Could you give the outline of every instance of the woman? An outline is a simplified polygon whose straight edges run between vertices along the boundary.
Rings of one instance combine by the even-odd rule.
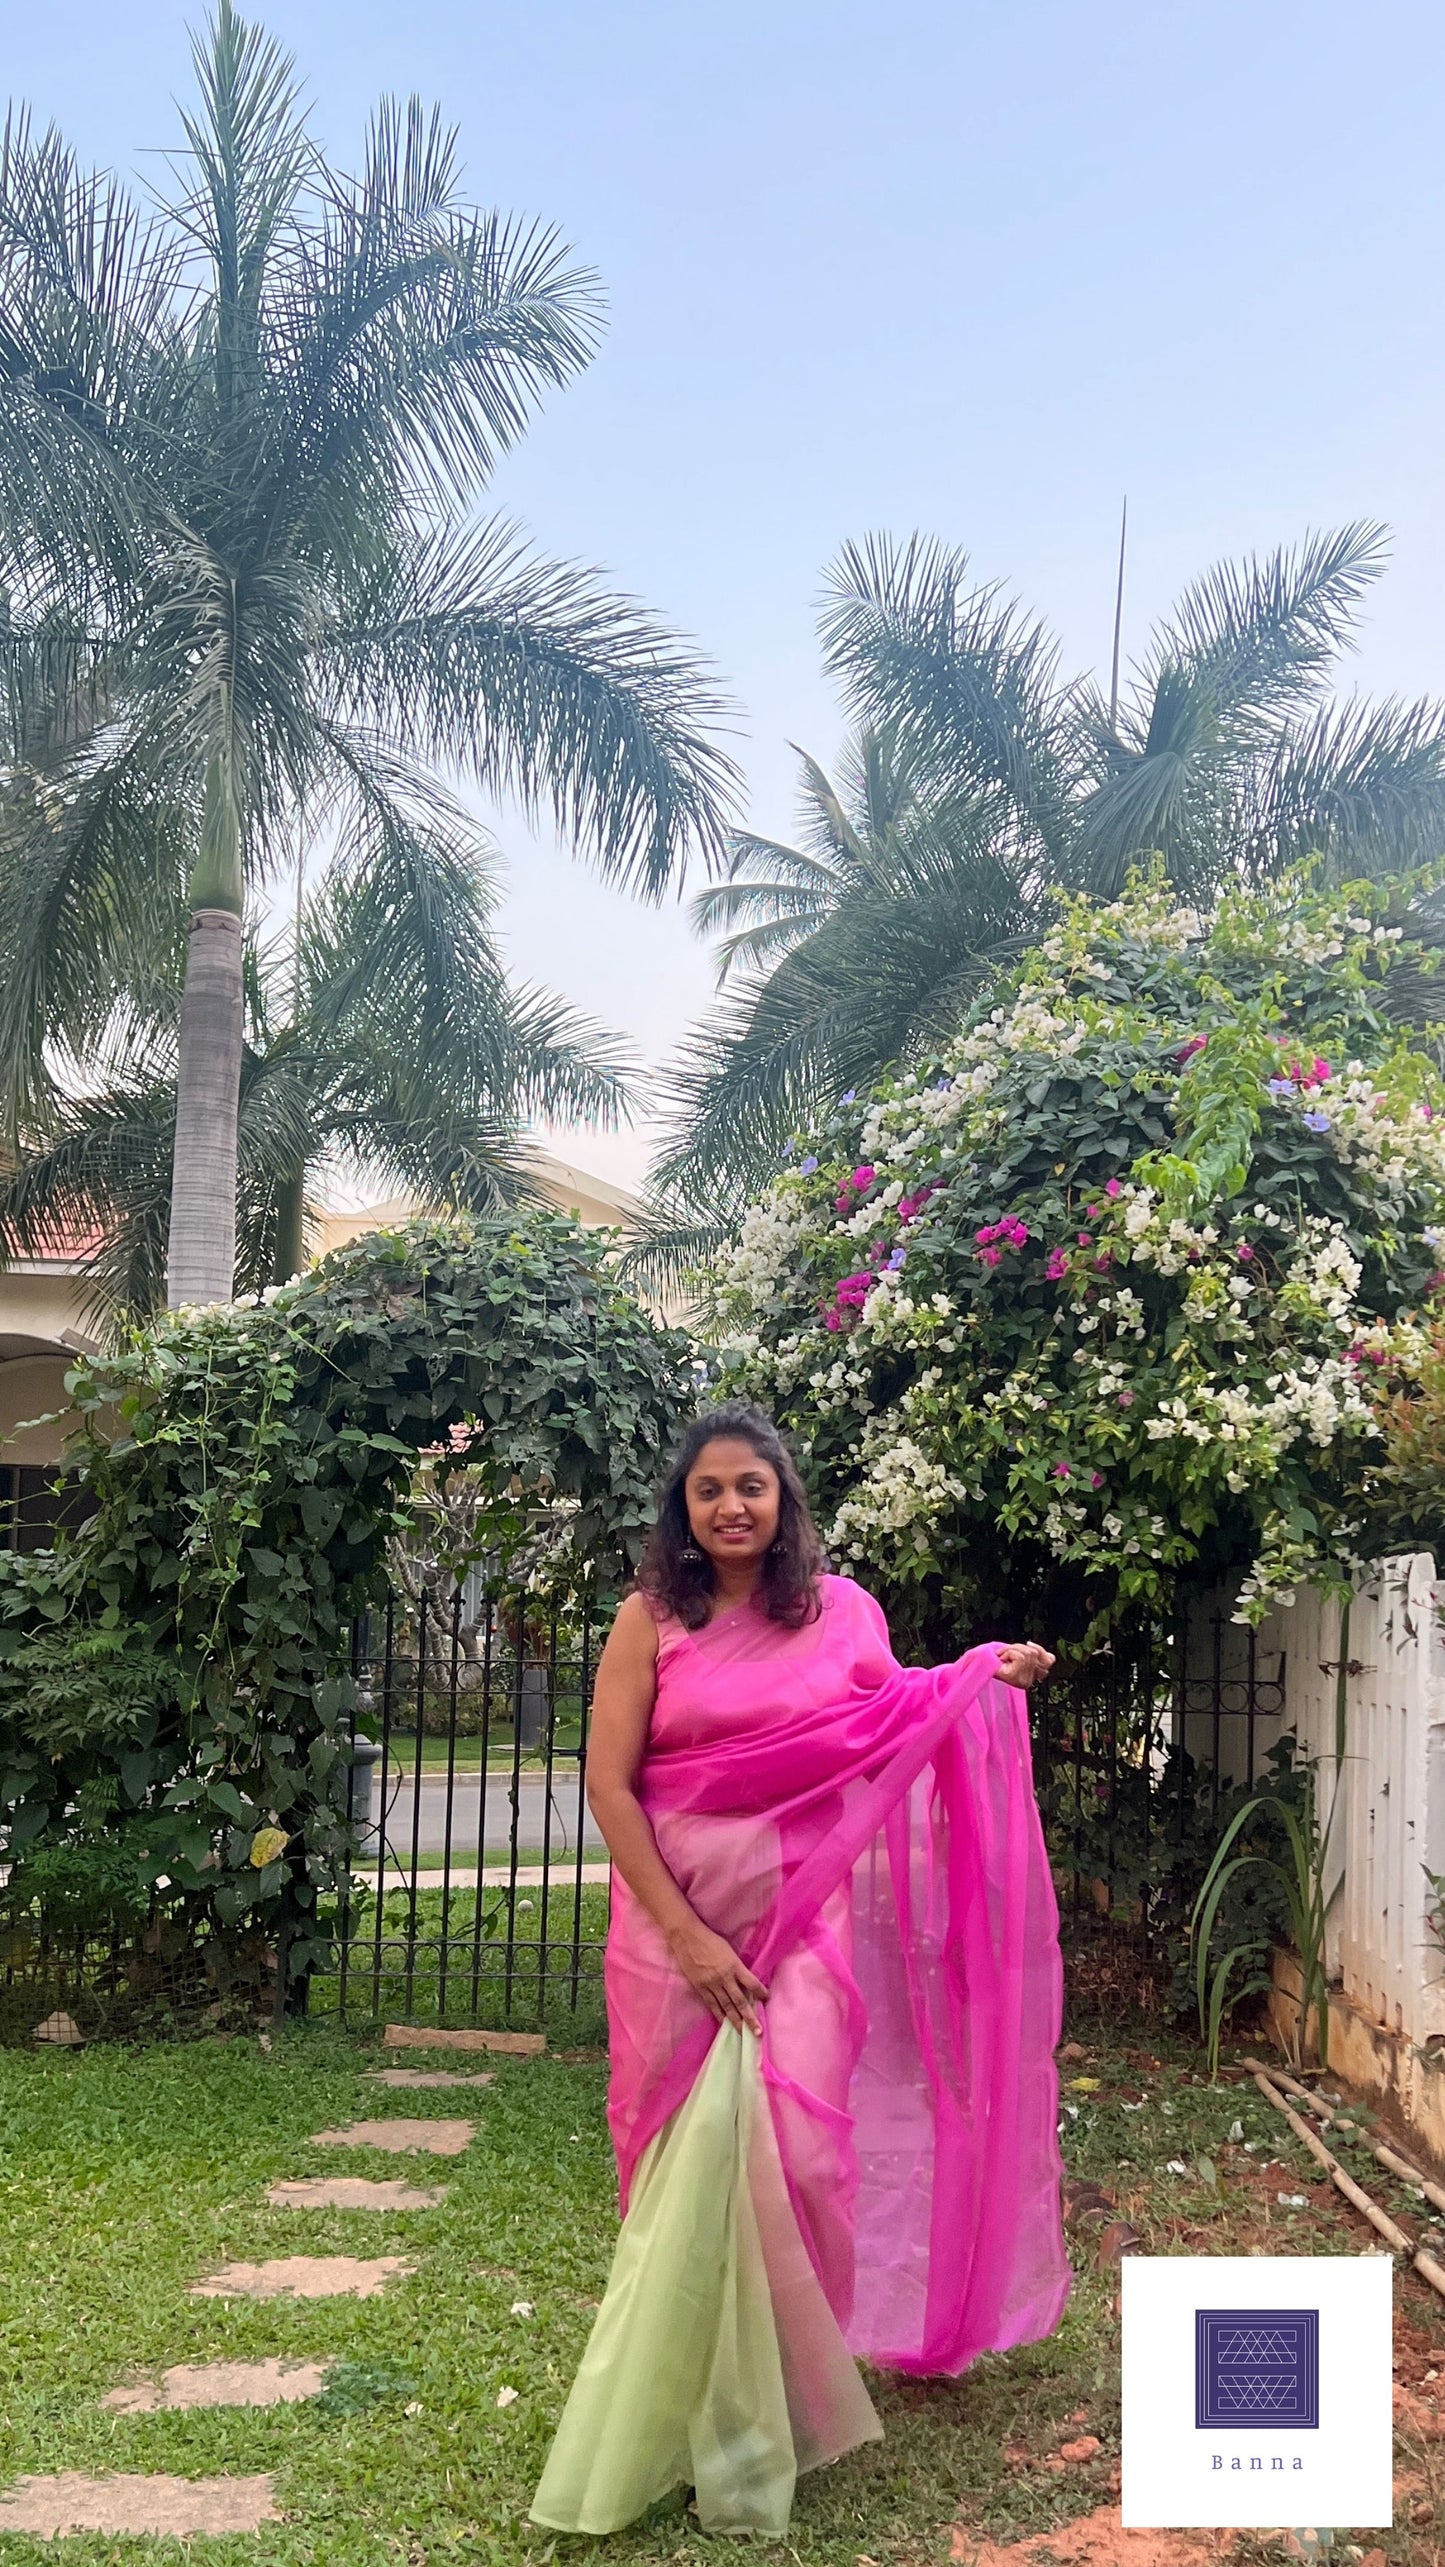
[[[712,1410],[688,1430],[663,1492],[638,1591],[624,1602],[599,1664],[587,1762],[588,1799],[614,1860],[606,1971],[613,2062],[609,2108],[625,2215],[610,2283],[532,2507],[537,2524],[596,2534],[622,2527],[679,2483],[693,2486],[705,2530],[783,2532],[797,2474],[882,2433],[853,2357],[914,2373],[958,2374],[982,2351],[1037,2339],[1057,2324],[1067,2289],[1059,2207],[1054,2051],[1061,2003],[1056,1911],[1032,1789],[1026,1711],[1019,1691],[1053,1663],[1044,1649],[989,1644],[938,1670],[899,1668],[879,1606],[852,1581],[827,1575],[797,1470],[769,1419],[741,1401]]]

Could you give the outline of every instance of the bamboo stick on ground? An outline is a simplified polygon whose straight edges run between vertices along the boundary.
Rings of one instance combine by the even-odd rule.
[[[1256,2068],[1252,2072],[1256,2086],[1283,2116],[1307,2150],[1326,2171],[1339,2191],[1361,2212],[1384,2239],[1441,2297],[1445,2299],[1445,2271],[1425,2250],[1417,2249],[1402,2229],[1358,2185],[1273,2084],[1263,2069]]]
[[[1275,2083],[1302,2098],[1326,2127],[1333,2124],[1359,2138],[1388,2170],[1417,2188],[1435,2207],[1445,2213],[1445,2189],[1413,2166],[1385,2143],[1329,2107],[1322,2099],[1285,2072],[1271,2065],[1267,2070],[1261,2062],[1246,2057],[1244,2064],[1251,2072],[1267,2074]]]

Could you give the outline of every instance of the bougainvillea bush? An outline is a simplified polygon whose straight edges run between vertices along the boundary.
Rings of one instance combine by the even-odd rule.
[[[935,1645],[1028,1616],[1082,1648],[1135,1608],[1167,1605],[1180,1580],[1238,1576],[1241,1614],[1254,1619],[1304,1577],[1342,1577],[1369,1538],[1366,1511],[1380,1389],[1420,1363],[1445,1211],[1445,1091],[1425,1045],[1389,1020],[1389,978],[1422,965],[1382,891],[1359,886],[1326,898],[1297,880],[1200,917],[1147,881],[1107,908],[1076,902],[998,1000],[975,1013],[942,1055],[839,1105],[820,1131],[797,1143],[714,1280],[713,1321],[725,1377],[769,1403],[803,1450],[835,1561],[881,1587],[908,1630]]]

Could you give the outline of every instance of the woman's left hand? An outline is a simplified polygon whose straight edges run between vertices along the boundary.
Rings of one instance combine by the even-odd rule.
[[[998,1673],[1001,1680],[1011,1686],[1025,1689],[1047,1676],[1055,1663],[1054,1654],[1037,1643],[1002,1645],[999,1654]]]

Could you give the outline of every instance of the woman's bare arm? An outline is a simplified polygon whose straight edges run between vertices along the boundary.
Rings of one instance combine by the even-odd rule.
[[[588,1741],[586,1798],[620,1874],[663,1933],[680,1969],[717,2020],[759,2032],[755,2006],[767,1992],[728,1944],[697,1916],[664,1861],[633,1785],[645,1746],[656,1691],[657,1627],[643,1597],[635,1594],[623,1603],[599,1661]]]

